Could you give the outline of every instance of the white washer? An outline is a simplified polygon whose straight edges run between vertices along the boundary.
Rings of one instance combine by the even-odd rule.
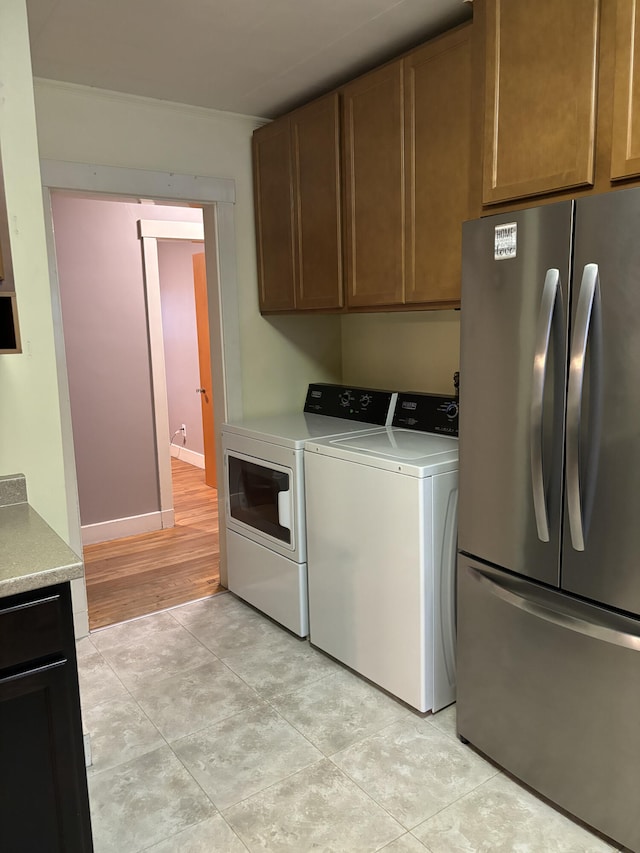
[[[419,711],[438,710],[455,701],[455,565],[457,530],[458,459],[457,426],[457,401],[428,395],[398,395],[397,411],[410,399],[420,409],[421,398],[440,401],[435,422],[428,415],[428,426],[445,434],[430,434],[412,429],[385,428],[366,435],[307,442],[305,449],[310,642]],[[418,414],[411,422],[419,428],[425,424]]]
[[[301,637],[308,636],[307,565],[303,447],[308,440],[330,436],[363,434],[391,422],[396,396],[391,392],[312,383],[309,387],[304,411],[226,423],[222,429],[222,438],[226,489],[225,512],[228,583],[230,590]]]

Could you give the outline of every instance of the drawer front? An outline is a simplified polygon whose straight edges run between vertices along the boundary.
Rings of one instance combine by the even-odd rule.
[[[65,646],[63,631],[64,617],[61,596],[56,593],[33,600],[7,599],[5,605],[0,601],[0,670],[18,667],[31,661],[62,653]]]
[[[640,851],[640,823],[638,819],[638,768],[640,764],[640,730],[636,719],[640,702],[640,624],[636,621],[482,565],[460,554],[458,565],[458,630],[457,647],[458,689],[457,720],[458,732],[497,763],[561,807],[632,850]]]

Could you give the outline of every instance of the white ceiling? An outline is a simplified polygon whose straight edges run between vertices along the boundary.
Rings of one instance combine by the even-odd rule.
[[[34,76],[256,116],[273,117],[333,87],[429,37],[471,18],[471,4],[462,0],[27,0]]]

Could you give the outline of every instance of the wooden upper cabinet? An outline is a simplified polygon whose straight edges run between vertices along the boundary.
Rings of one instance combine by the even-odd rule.
[[[471,25],[459,28],[345,85],[342,89],[317,100],[254,132],[253,144],[260,308],[264,313],[342,309],[381,310],[405,307],[456,307],[460,298],[461,223],[471,216],[469,197],[471,150]]]
[[[290,126],[289,118],[285,117],[255,131],[253,138],[254,188],[260,311],[292,310],[295,306],[294,265],[294,226],[292,168]]]
[[[291,117],[296,247],[296,275],[295,304],[298,309],[324,309],[341,307],[343,303],[343,286],[340,187],[340,130],[339,97],[335,92],[296,111]]]
[[[483,203],[488,204],[594,184],[594,162],[599,9],[599,0],[486,0],[486,82]]]
[[[363,76],[343,88],[343,104],[346,292],[348,305],[366,307],[397,304],[404,302],[404,250],[405,230],[403,61],[399,60]]]
[[[618,0],[617,5],[614,96],[612,147],[611,164],[611,179],[615,180],[640,175],[640,63],[638,35],[640,24],[640,2],[636,0]]]
[[[333,93],[255,131],[253,138],[254,185],[260,310],[264,312],[341,308],[343,301],[340,183],[339,106],[338,95]]]
[[[467,26],[415,50],[404,61],[405,103],[407,231],[406,248],[406,303],[457,303],[460,299],[461,260],[461,224],[470,217],[469,194],[471,143],[471,28]]]

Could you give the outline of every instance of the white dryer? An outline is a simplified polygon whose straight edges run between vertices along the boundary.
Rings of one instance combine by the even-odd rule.
[[[310,642],[421,712],[441,709],[455,700],[455,576],[457,533],[458,459],[457,400],[434,395],[398,394],[394,424],[403,426],[381,429],[364,435],[309,441],[305,446],[305,464]]]
[[[230,590],[301,637],[308,636],[307,571],[305,512],[304,443],[311,439],[347,434],[354,435],[391,423],[396,397],[395,392],[322,384],[310,384],[303,410],[222,424],[222,437],[226,494],[225,507],[228,583]]]

